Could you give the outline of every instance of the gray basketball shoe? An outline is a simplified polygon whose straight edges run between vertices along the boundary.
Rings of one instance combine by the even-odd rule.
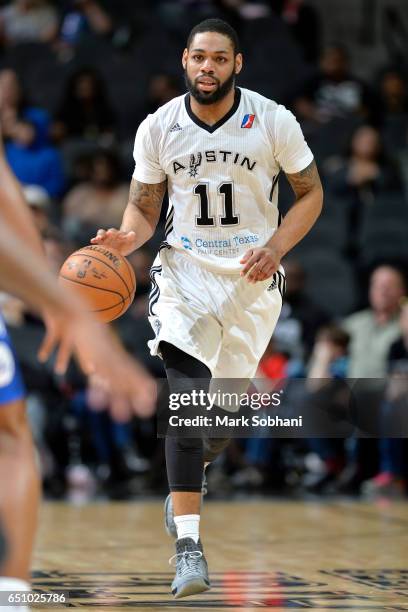
[[[164,505],[164,518],[165,528],[167,533],[170,537],[177,538],[177,532],[176,525],[174,521],[174,515],[172,497],[170,493],[166,498]],[[205,471],[203,475],[201,494],[202,497],[207,494],[207,483],[205,475]]]
[[[192,538],[183,538],[175,541],[176,553],[169,561],[170,565],[174,561],[176,568],[176,574],[171,586],[172,593],[176,599],[205,592],[210,589],[210,585],[207,562],[204,556],[202,545],[200,539],[196,545]]]

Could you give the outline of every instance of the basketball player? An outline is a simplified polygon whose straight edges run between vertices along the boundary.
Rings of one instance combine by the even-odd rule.
[[[17,182],[6,162],[0,145],[0,288],[16,295],[37,309],[47,321],[47,333],[39,354],[40,360],[46,360],[54,347],[58,346],[56,369],[60,374],[65,371],[71,352],[75,352],[83,368],[100,376],[109,384],[113,393],[118,394],[113,410],[113,416],[123,419],[132,411],[142,415],[150,415],[155,404],[151,378],[126,353],[109,331],[84,312],[82,302],[61,288],[51,272],[41,251],[41,242],[35,231],[29,210],[25,205]],[[36,526],[40,486],[31,434],[25,411],[24,388],[3,320],[0,318],[0,524],[1,532],[0,591],[29,591],[30,562]],[[27,610],[23,607],[7,607],[3,609]]]
[[[144,120],[137,131],[134,150],[135,166],[128,202],[120,229],[99,230],[92,243],[115,246],[125,255],[143,245],[153,234],[159,217],[163,196],[167,187],[170,203],[166,226],[166,239],[152,268],[153,287],[150,303],[150,320],[156,335],[150,346],[152,354],[163,358],[171,391],[187,387],[195,379],[253,377],[274,329],[281,308],[284,271],[280,264],[281,258],[308,233],[321,212],[323,193],[313,156],[293,115],[282,106],[252,91],[235,86],[235,78],[242,69],[243,59],[235,31],[226,23],[217,19],[209,19],[196,26],[190,33],[182,59],[188,93],[170,101]],[[229,441],[166,437],[166,461],[171,497],[166,502],[166,528],[176,536],[176,576],[171,586],[176,599],[209,589],[208,571],[199,535],[201,492],[204,463],[214,459]],[[285,172],[296,196],[296,201],[281,223],[277,206],[278,192],[277,181],[281,171]]]

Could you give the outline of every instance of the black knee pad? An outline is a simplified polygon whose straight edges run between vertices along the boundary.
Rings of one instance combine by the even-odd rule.
[[[189,438],[167,437],[165,447],[167,472],[170,491],[201,492],[204,463],[204,451],[203,440],[200,438]]]
[[[230,441],[230,438],[204,438],[204,461],[209,462],[214,461],[222,452],[228,445]]]
[[[179,432],[179,437],[166,437],[166,460],[169,485],[171,491],[201,492],[204,463],[204,447],[202,438],[189,437],[189,432],[187,427],[185,433]],[[190,393],[194,391],[208,391],[211,375],[209,368],[203,363],[172,344],[162,341],[159,346],[164,362],[169,385],[170,393]],[[185,407],[185,416],[189,416],[189,408]],[[200,434],[193,431],[194,436]]]

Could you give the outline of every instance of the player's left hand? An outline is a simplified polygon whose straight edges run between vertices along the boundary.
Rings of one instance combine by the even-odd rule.
[[[262,247],[248,250],[240,261],[244,266],[241,272],[241,276],[246,276],[247,281],[252,284],[265,280],[272,276],[279,268],[281,258],[277,251],[270,247]]]

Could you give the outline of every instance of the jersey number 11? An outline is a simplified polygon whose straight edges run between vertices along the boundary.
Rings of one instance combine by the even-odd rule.
[[[216,226],[216,219],[214,216],[210,216],[209,187],[209,183],[198,183],[194,188],[193,192],[199,199],[199,214],[196,218],[196,226]],[[229,182],[219,184],[217,191],[219,195],[223,197],[224,215],[219,218],[220,224],[222,226],[237,225],[239,222],[239,215],[235,214],[234,213],[233,183]]]

